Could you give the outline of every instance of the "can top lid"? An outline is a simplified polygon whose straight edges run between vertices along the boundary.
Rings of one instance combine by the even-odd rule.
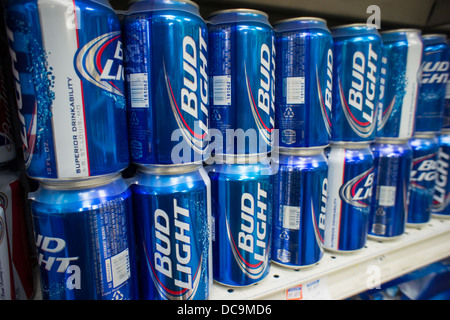
[[[199,10],[199,6],[195,2],[188,0],[136,0],[132,1],[128,8],[127,14],[142,12],[156,11],[161,10],[178,10],[192,13],[196,15],[200,16]]]
[[[328,30],[326,20],[321,18],[313,17],[298,17],[294,18],[285,19],[278,21],[274,24],[275,31],[280,32],[290,31],[304,29],[314,28],[318,28]]]
[[[341,37],[348,36],[363,35],[370,34],[379,35],[376,26],[370,24],[364,23],[352,23],[354,24],[349,24],[337,26],[331,28],[331,32],[333,37]]]
[[[414,134],[414,138],[423,139],[427,139],[434,138],[436,137],[436,133],[430,132],[417,132]]]
[[[182,174],[192,172],[198,170],[203,165],[200,163],[193,163],[186,165],[145,165],[147,166],[141,165],[138,166],[137,171],[145,174],[166,175]]]
[[[422,36],[422,38],[425,46],[426,45],[430,45],[438,43],[446,43],[447,37],[445,34],[426,34]]]
[[[380,32],[380,34],[384,34],[399,33],[417,33],[421,34],[421,30],[412,28],[399,28],[401,29],[396,29],[388,30]]]
[[[121,178],[121,172],[115,173],[96,177],[92,177],[79,179],[61,180],[41,180],[40,183],[41,186],[46,189],[59,190],[70,190],[91,188],[100,186],[108,184]]]
[[[321,154],[328,145],[324,145],[326,146],[317,147],[303,148],[287,148],[279,147],[274,149],[274,153],[278,153],[284,155],[294,155],[304,156]]]
[[[208,17],[208,23],[216,25],[217,24],[227,23],[246,22],[258,22],[266,24],[270,26],[268,18],[268,14],[262,11],[254,9],[240,8],[235,9],[229,9],[216,11],[211,13]]]
[[[356,142],[352,141],[332,141],[330,145],[330,147],[335,147],[349,149],[363,149],[368,148],[373,141]]]

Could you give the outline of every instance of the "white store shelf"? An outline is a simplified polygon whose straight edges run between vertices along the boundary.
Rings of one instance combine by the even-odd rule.
[[[344,299],[396,278],[417,269],[450,256],[450,219],[432,218],[429,223],[419,229],[413,228],[407,228],[405,234],[394,240],[379,241],[370,239],[362,250],[351,254],[331,253],[326,251],[321,261],[312,267],[296,270],[285,268],[272,263],[270,271],[267,277],[257,284],[242,288],[232,288],[214,283],[210,299],[232,300],[271,299],[286,299],[288,292],[292,298],[301,293],[301,299]]]

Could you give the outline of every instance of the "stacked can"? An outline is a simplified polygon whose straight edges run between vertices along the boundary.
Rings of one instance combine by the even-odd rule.
[[[436,167],[439,148],[439,142],[435,134],[416,133],[415,137],[409,141],[413,154],[410,182],[410,187],[409,206],[407,220],[407,226],[415,227],[419,227],[425,224],[430,220],[432,208],[432,204],[435,186],[436,174]]]
[[[211,179],[213,234],[213,272],[215,281],[224,285],[241,287],[257,283],[266,277],[270,268],[273,172],[271,168],[269,154],[272,150],[274,138],[275,96],[275,42],[273,30],[266,13],[251,9],[230,9],[211,13],[208,19],[210,76],[211,81],[210,92],[211,137],[215,140],[211,143],[212,161],[209,161],[208,173]]]
[[[432,207],[432,215],[439,217],[450,217],[450,208],[449,204],[450,200],[450,182],[448,178],[448,173],[450,162],[450,81],[447,80],[444,107],[444,117],[442,129],[439,139],[439,150],[437,164],[437,173],[435,183],[435,188]],[[450,60],[450,42],[447,40],[449,55],[449,62]]]
[[[125,73],[128,90],[128,115],[131,161],[137,165],[137,172],[132,186],[139,262],[140,295],[142,299],[208,299],[212,278],[210,267],[210,181],[202,166],[202,161],[208,159],[208,128],[209,124],[208,97],[208,36],[206,24],[200,15],[198,6],[190,1],[153,0],[133,2],[129,8],[124,20],[125,46]]]
[[[375,139],[376,119],[376,114],[379,102],[379,89],[382,57],[381,46],[381,38],[375,27],[365,24],[351,24],[337,27],[332,29],[334,48],[332,113],[331,124],[331,144],[328,156],[328,197],[325,224],[324,246],[327,250],[338,252],[352,252],[363,248],[367,238],[374,172],[374,158],[369,144]]]
[[[107,0],[53,1],[22,0],[8,2],[6,10],[6,27],[12,63],[12,68],[26,171],[29,177],[40,182],[39,190],[30,195],[32,200],[31,211],[34,224],[43,299],[138,299],[137,282],[134,264],[135,249],[131,207],[128,203],[129,194],[128,185],[120,179],[121,173],[129,164],[126,117],[123,70],[123,57],[120,22]]]
[[[382,32],[383,47],[382,51],[381,88],[377,123],[376,142],[371,145],[375,160],[374,191],[372,197],[369,225],[369,237],[386,240],[397,238],[404,233],[408,214],[409,188],[412,160],[412,151],[408,141],[413,137],[415,129],[415,117],[417,105],[419,84],[418,77],[420,70],[423,48],[420,31],[415,29],[398,29]]]
[[[446,35],[436,34],[432,34],[422,36],[424,46],[423,53],[423,60],[421,68],[421,84],[418,104],[416,118],[416,132],[425,133],[432,133],[436,134],[441,131],[443,124],[443,118],[446,89],[447,82],[449,75],[450,64],[449,59],[449,47],[446,40]]]
[[[331,133],[331,111],[333,58],[331,34],[324,19],[311,17],[301,17],[279,21],[275,26],[277,59],[276,82],[276,112],[275,123],[279,136],[279,143],[275,162],[278,170],[274,178],[274,204],[272,261],[280,265],[291,268],[307,267],[318,263],[323,255],[324,226],[328,187],[327,178],[328,165],[323,150],[329,144]]]
[[[429,221],[433,210],[444,211],[445,203],[446,171],[445,134],[440,135],[444,124],[444,112],[446,89],[449,73],[449,48],[445,35],[437,34],[431,34],[422,36],[424,46],[423,51],[423,59],[421,69],[421,83],[416,118],[416,135],[410,142],[413,152],[413,165],[411,173],[410,194],[410,202],[407,222],[408,226],[419,227]]]

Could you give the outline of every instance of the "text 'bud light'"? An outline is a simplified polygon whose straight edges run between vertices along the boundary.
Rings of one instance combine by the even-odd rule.
[[[379,98],[379,83],[381,64],[381,39],[375,27],[364,24],[354,24],[332,28],[332,32],[334,47],[333,80],[332,137],[331,141],[373,141],[375,136],[376,114]]]

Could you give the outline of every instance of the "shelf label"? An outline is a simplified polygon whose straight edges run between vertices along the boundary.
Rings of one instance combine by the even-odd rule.
[[[327,287],[326,276],[318,279],[296,286],[286,290],[286,300],[329,300],[330,298]]]

